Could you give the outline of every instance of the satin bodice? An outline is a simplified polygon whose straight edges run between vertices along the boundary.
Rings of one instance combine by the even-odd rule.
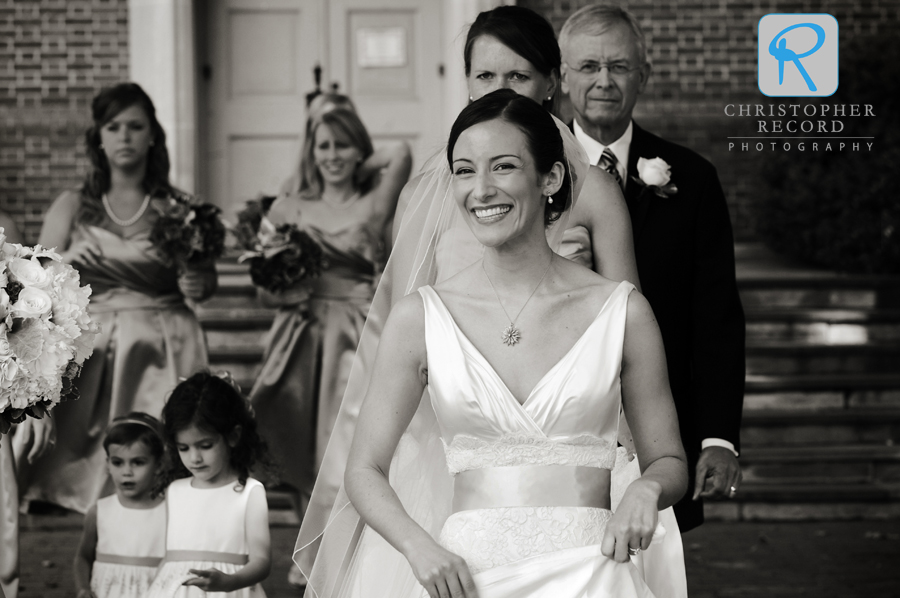
[[[539,381],[523,403],[519,403],[492,367],[458,327],[437,293],[429,285],[419,289],[425,308],[428,389],[445,447],[448,467],[452,475],[476,468],[527,465],[573,465],[610,469],[614,466],[621,399],[620,377],[627,301],[633,285],[623,281],[615,289],[590,325],[572,347]]]
[[[93,290],[92,303],[97,296],[119,287],[154,297],[179,293],[177,283],[177,270],[175,266],[166,264],[149,238],[149,230],[125,238],[100,226],[79,225],[74,229],[72,242],[64,254],[64,260],[78,270],[82,284],[90,284]]]
[[[374,284],[384,262],[384,245],[379,232],[375,230],[369,221],[349,223],[337,231],[331,232],[319,228],[301,217],[298,226],[310,235],[322,248],[323,268],[319,276],[306,279],[303,284],[309,288],[314,296],[337,298],[357,298],[369,301],[374,293]]]

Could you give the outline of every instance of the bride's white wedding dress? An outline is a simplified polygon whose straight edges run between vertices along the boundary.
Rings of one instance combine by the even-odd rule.
[[[483,250],[461,218],[449,192],[449,168],[440,154],[417,188],[404,218],[404,225],[373,303],[338,419],[295,550],[294,560],[310,579],[306,595],[315,598],[416,598],[423,593],[405,558],[362,522],[341,486],[347,450],[373,365],[381,329],[393,302],[425,285],[439,283],[480,258]],[[686,589],[681,541],[671,508],[659,513],[666,531],[665,540],[623,566],[600,556],[599,547],[609,510],[567,506],[552,509],[553,515],[535,529],[536,539],[511,539],[513,556],[525,554],[515,546],[529,545],[543,564],[579,568],[578,576],[603,563],[593,582],[625,578],[603,572],[610,570],[629,570],[628,579],[640,570],[658,598],[684,598]],[[616,429],[620,404],[618,381],[622,339],[599,339],[595,323],[570,352],[540,383],[526,404],[519,407],[486,362],[459,332],[449,336],[444,348],[429,349],[429,360],[452,356],[454,343],[467,348],[469,361],[452,360],[462,369],[451,372],[439,363],[430,366],[430,383],[441,368],[450,379],[464,379],[479,372],[481,377],[466,404],[507,408],[519,423],[530,410],[554,406],[565,410],[565,417],[581,417],[575,408],[585,409],[586,396],[577,401],[558,395],[555,403],[544,394],[571,392],[571,387],[552,389],[548,384],[568,382],[568,375],[550,373],[573,365],[575,376],[602,376],[593,370],[602,364],[607,385],[616,392],[602,400],[605,415],[603,431],[588,435],[608,442],[601,470],[611,469],[616,461]],[[408,513],[434,537],[459,543],[468,529],[481,547],[483,538],[500,536],[473,529],[473,520],[452,511],[453,480],[447,470],[441,436],[444,431],[436,419],[433,386],[424,395],[415,417],[400,441],[390,469],[390,481]],[[487,596],[592,596],[596,594],[557,593],[554,586],[547,586],[533,594],[522,593],[515,583],[533,586],[532,574],[542,575],[543,567],[530,568],[528,556],[517,572],[513,562],[481,571],[479,578],[510,574],[509,591]],[[564,124],[558,121],[573,179],[573,197],[577,197],[588,166],[582,147]],[[640,475],[636,460],[629,463],[621,453],[612,480],[612,504],[614,508],[626,486]],[[590,242],[567,230],[568,212],[547,233],[551,247],[558,249],[564,230],[570,244],[562,254],[588,250]],[[623,327],[626,298],[632,286],[619,287],[621,313],[614,315],[613,298],[597,319],[605,321],[620,318]],[[563,534],[577,546],[545,553],[533,546],[543,543],[545,549],[565,546],[565,542],[551,539],[564,523],[578,523]],[[531,447],[533,438],[549,438],[534,421],[526,428],[525,445]],[[518,531],[523,511],[509,511],[515,524],[494,522]],[[583,550],[588,560],[579,565],[571,550]],[[597,595],[628,596],[636,594],[613,589]],[[483,551],[495,564],[499,564],[493,548]],[[482,509],[479,521],[484,525],[492,514]],[[583,447],[575,450],[600,455],[600,449]],[[559,574],[560,583],[568,587],[570,575]],[[478,570],[477,555],[469,554],[472,562]],[[590,393],[600,392],[595,383]],[[492,387],[482,386],[493,379]]]
[[[419,289],[425,305],[428,389],[444,444],[448,469],[454,477],[454,507],[440,534],[440,544],[465,559],[476,578],[481,598],[568,597],[628,597],[652,596],[634,563],[617,563],[601,554],[600,547],[610,516],[609,499],[595,490],[609,488],[610,472],[615,463],[621,396],[620,374],[627,303],[633,284],[620,282],[595,319],[567,354],[548,371],[521,405],[475,346],[465,337],[435,291],[429,286]]]

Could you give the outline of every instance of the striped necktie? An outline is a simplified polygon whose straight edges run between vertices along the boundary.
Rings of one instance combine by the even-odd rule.
[[[620,187],[623,188],[623,182],[617,167],[617,159],[614,153],[609,148],[605,148],[598,162],[598,166],[605,170],[613,176]]]

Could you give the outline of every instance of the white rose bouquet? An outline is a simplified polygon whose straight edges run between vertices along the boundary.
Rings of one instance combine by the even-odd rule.
[[[91,320],[87,310],[91,290],[89,286],[81,286],[78,271],[63,262],[60,255],[39,245],[33,248],[6,242],[6,236],[0,227],[0,434],[7,432],[12,424],[22,422],[27,415],[40,418],[58,402],[79,397],[73,381],[79,374],[86,358],[92,353],[94,338],[100,326]]]

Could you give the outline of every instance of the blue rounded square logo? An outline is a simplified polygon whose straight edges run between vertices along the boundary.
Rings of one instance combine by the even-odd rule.
[[[838,87],[838,22],[832,15],[823,13],[771,14],[761,17],[758,26],[758,87],[764,95],[772,97],[824,97],[833,95]]]

